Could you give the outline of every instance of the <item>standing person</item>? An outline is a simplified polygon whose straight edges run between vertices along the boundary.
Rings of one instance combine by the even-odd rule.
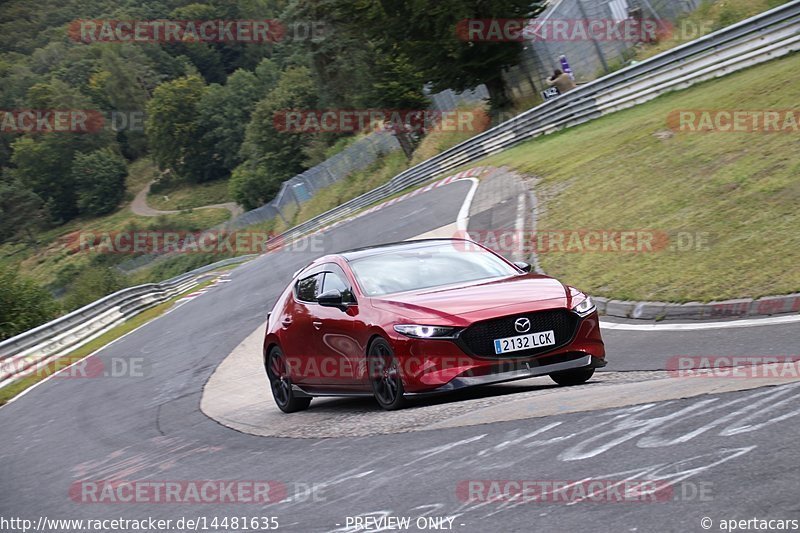
[[[576,88],[576,85],[569,75],[558,69],[555,69],[552,77],[548,78],[545,82],[550,86],[554,86],[558,88],[560,94],[563,94]]]

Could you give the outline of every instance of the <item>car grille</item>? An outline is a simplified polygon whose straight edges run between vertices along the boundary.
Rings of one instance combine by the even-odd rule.
[[[466,352],[472,355],[483,357],[502,358],[513,358],[528,357],[541,353],[548,352],[568,344],[574,337],[578,323],[578,316],[568,311],[563,309],[525,314],[517,314],[495,319],[478,322],[465,329],[459,336],[458,342]],[[523,317],[528,318],[531,322],[531,326],[527,333],[532,333],[553,330],[556,344],[552,345],[502,354],[495,354],[494,345],[494,339],[523,335],[515,330],[514,321]]]

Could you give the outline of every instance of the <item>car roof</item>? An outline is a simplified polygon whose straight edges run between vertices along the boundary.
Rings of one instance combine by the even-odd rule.
[[[422,239],[389,243],[358,248],[341,252],[337,254],[348,261],[365,257],[387,253],[402,250],[410,250],[419,249],[436,245],[455,242],[473,242],[466,239],[446,238],[434,238],[432,239]]]

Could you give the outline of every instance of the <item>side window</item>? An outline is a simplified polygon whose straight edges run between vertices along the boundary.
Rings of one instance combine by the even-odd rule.
[[[332,264],[330,265],[326,265],[326,271],[324,275],[323,287],[319,294],[333,290],[337,290],[341,292],[345,303],[354,303],[355,301],[350,284],[344,274],[344,272],[336,265]]]
[[[321,278],[323,274],[318,274],[299,280],[295,288],[295,294],[298,300],[309,302],[315,302],[319,293],[319,287]]]
[[[323,288],[320,294],[333,290],[338,290],[344,297],[350,293],[348,285],[336,273],[326,272],[323,284]],[[348,301],[347,297],[342,299]]]

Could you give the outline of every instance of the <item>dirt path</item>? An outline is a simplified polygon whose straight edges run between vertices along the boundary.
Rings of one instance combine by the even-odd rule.
[[[134,214],[141,216],[149,216],[147,217],[180,213],[182,210],[160,210],[152,208],[147,204],[147,198],[152,182],[147,184],[135,197],[131,205],[131,209]],[[226,203],[215,204],[192,208],[195,209],[227,209],[231,214],[231,218],[235,218],[244,212],[240,206],[234,202],[228,202]]]

